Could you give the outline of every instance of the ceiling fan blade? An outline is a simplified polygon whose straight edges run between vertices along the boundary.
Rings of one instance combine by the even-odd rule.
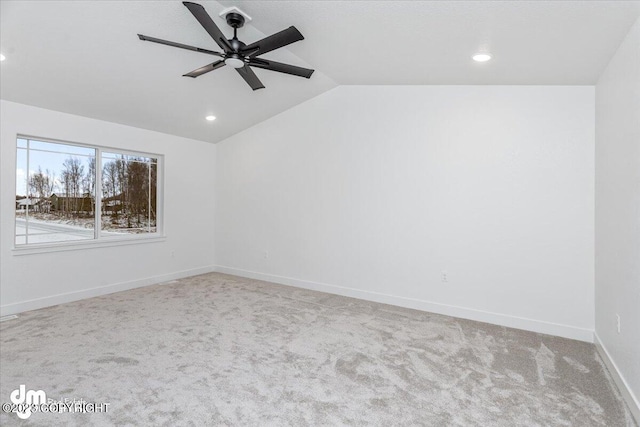
[[[293,26],[288,28],[249,45],[242,49],[242,52],[249,52],[249,57],[250,56],[257,56],[304,39],[301,33]],[[256,52],[251,52],[257,50]]]
[[[249,66],[245,65],[245,66],[241,68],[237,68],[236,70],[243,78],[249,85],[254,91],[265,87],[253,71]]]
[[[232,52],[233,50],[228,41],[220,29],[211,18],[202,5],[185,1],[183,3],[209,34],[220,47],[226,52]]]
[[[185,49],[199,52],[217,56],[223,57],[224,55],[218,52],[200,48],[179,43],[169,41],[152,37],[147,36],[140,34],[138,34],[139,39],[144,41],[148,41],[156,43],[170,46]]]
[[[195,78],[201,75],[225,66],[225,62],[221,60],[215,62],[211,64],[206,65],[183,75],[182,76]]]
[[[314,71],[314,70],[296,66],[263,59],[259,58],[251,58],[249,64],[252,66],[269,70],[293,75],[308,78],[310,78]]]

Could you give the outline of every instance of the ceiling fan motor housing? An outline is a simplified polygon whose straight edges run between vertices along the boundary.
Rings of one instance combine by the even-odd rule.
[[[225,56],[224,63],[234,68],[240,68],[244,67],[245,63],[248,59],[243,55],[238,52],[247,45],[246,44],[234,37],[235,38],[227,40],[235,52],[226,53]]]
[[[234,39],[228,39],[228,41],[232,48],[237,52],[241,50],[246,47],[246,44],[236,38],[232,38]]]

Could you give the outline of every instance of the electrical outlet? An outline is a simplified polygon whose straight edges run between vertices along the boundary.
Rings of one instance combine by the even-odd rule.
[[[618,335],[620,332],[621,334],[621,319],[619,314],[616,314],[616,325]]]
[[[175,251],[171,251],[170,253],[170,257],[173,258],[175,257]]]
[[[267,251],[263,251],[263,259],[268,259],[269,255]]]
[[[448,275],[447,271],[442,271],[441,276],[441,282],[445,282],[444,283],[448,282]]]

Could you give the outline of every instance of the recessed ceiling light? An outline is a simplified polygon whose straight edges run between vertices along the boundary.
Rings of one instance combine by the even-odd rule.
[[[0,61],[4,61],[6,58],[3,54],[0,54]]]
[[[486,53],[477,53],[472,57],[474,61],[479,62],[485,62],[489,61],[492,57],[490,54]]]
[[[206,116],[206,120],[208,121],[212,121],[216,120],[216,117],[212,115],[208,115],[210,116]]]

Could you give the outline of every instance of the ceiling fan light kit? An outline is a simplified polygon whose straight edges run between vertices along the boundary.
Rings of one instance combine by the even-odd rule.
[[[304,39],[301,33],[293,26],[248,45],[237,38],[237,29],[243,27],[245,22],[252,20],[249,16],[235,6],[224,10],[219,16],[224,16],[228,25],[233,28],[233,38],[227,39],[202,6],[196,3],[188,2],[182,4],[188,9],[222,50],[221,52],[191,46],[138,34],[140,40],[152,42],[194,51],[220,57],[221,59],[185,74],[184,76],[194,78],[227,65],[235,69],[245,81],[254,91],[265,87],[250,67],[255,67],[277,72],[308,78],[313,74],[314,70],[273,61],[257,57],[266,53]]]

